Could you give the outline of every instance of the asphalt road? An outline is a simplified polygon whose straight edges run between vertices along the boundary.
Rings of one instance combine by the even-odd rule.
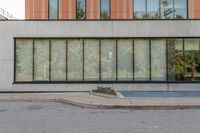
[[[110,110],[104,110],[90,109],[82,108],[60,103],[46,102],[0,102],[0,133],[200,133],[200,110],[122,110],[118,109]]]

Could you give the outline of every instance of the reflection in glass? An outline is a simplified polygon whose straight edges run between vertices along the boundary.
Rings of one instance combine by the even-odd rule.
[[[83,40],[81,39],[70,39],[72,40],[68,40],[68,80],[83,80]]]
[[[102,80],[116,80],[116,40],[108,40],[104,39],[106,40],[101,40],[101,68]]]
[[[164,19],[173,19],[174,17],[173,18],[174,14],[173,1],[174,0],[161,0],[161,18]]]
[[[146,81],[150,79],[149,76],[150,78],[150,73],[149,56],[149,40],[141,39],[138,39],[134,40],[134,79],[137,81]]]
[[[49,81],[49,40],[39,39],[38,39],[34,41],[34,80],[39,81]]]
[[[49,0],[49,19],[58,19],[58,0]]]
[[[134,19],[145,19],[146,17],[146,0],[134,0],[133,4],[134,6],[133,5],[134,9]]]
[[[16,81],[32,81],[33,65],[32,67],[33,57],[32,59],[33,53],[32,51],[33,47],[33,40],[19,39],[17,40],[16,41]]]
[[[119,40],[118,41],[118,80],[132,80],[133,78],[133,40],[129,39],[121,39]]]
[[[66,40],[51,40],[51,80],[54,81],[65,81],[66,79]]]
[[[200,58],[199,39],[184,39],[185,41],[185,45],[183,46],[185,46],[184,50],[185,50],[184,54],[185,60],[185,80],[200,80]]]
[[[160,17],[160,2],[159,1],[161,0],[147,0],[147,18],[150,19],[159,19]]]
[[[158,40],[151,40],[151,80],[154,81],[160,81],[158,80],[165,81],[166,79],[166,41],[165,39],[162,39]]]
[[[180,80],[184,80],[184,75],[185,69],[184,65],[183,50],[183,39],[169,39],[167,40],[168,44],[168,80],[171,81]]]
[[[77,0],[76,12],[77,18],[78,19],[85,19],[86,17],[86,8],[85,4],[86,6],[85,0]]]
[[[109,19],[110,17],[110,4],[109,0],[100,0],[101,2],[101,15],[100,13],[101,19]]]
[[[85,40],[84,41],[84,52],[85,50],[84,55],[85,53],[84,58],[85,58],[84,61],[85,65],[84,63],[84,79],[87,80],[99,80],[99,40],[87,39]]]
[[[187,0],[176,0],[173,2],[175,2],[174,6],[175,4],[175,18],[178,19],[186,19],[187,17]]]

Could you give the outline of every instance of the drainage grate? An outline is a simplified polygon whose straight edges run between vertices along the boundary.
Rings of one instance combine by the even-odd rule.
[[[167,92],[163,91],[120,91],[120,96],[123,98],[132,98],[136,97],[134,98],[141,97],[159,97],[163,98],[162,97],[166,98],[175,97],[173,98],[178,97],[199,97],[200,99],[200,91],[167,91],[169,92],[165,91]]]

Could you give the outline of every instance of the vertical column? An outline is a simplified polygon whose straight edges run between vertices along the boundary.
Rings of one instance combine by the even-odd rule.
[[[25,19],[48,19],[48,0],[26,0],[25,3]]]
[[[59,3],[60,8],[59,9],[59,18],[62,19],[76,19],[76,0],[60,0]]]
[[[89,19],[100,19],[100,0],[86,0],[86,18]]]
[[[118,0],[109,0],[111,1],[110,5],[111,3],[110,8],[111,6],[111,19],[117,19],[117,4]]]
[[[111,0],[111,19],[132,19],[133,17],[132,13],[133,15],[132,7],[133,9],[132,4],[133,6],[132,0]]]
[[[189,9],[188,8],[189,11],[189,19],[200,19],[200,1],[198,0],[189,0],[189,7],[188,5]]]
[[[29,12],[30,8],[29,6],[30,4],[30,0],[25,0],[25,19],[29,19],[30,17],[30,12],[29,14],[30,10]]]
[[[100,19],[100,0],[94,0],[94,7],[93,5],[94,17],[96,19]]]

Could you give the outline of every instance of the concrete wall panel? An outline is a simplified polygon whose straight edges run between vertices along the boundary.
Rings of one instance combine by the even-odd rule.
[[[88,91],[92,89],[97,88],[97,86],[104,86],[111,87],[117,90],[121,90],[154,91],[165,91],[172,90],[170,91],[193,90],[200,90],[200,84],[193,83],[189,84],[13,84],[14,72],[14,38],[34,38],[43,37],[52,38],[54,37],[59,38],[63,38],[78,37],[76,38],[87,37],[101,38],[112,37],[200,37],[200,28],[200,20],[188,20],[182,21],[178,20],[168,21],[169,20],[161,21],[150,21],[146,20],[144,21],[0,21],[0,91]]]

